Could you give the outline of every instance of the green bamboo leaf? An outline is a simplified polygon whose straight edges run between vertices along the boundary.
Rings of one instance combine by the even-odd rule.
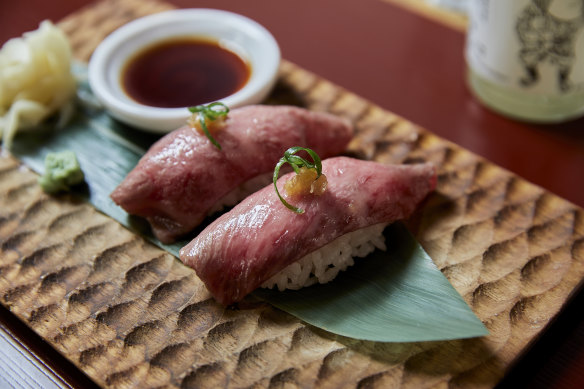
[[[487,334],[486,329],[416,241],[400,223],[386,228],[388,252],[376,252],[365,259],[357,259],[355,266],[342,273],[331,283],[283,293],[267,290],[258,290],[253,294],[310,324],[336,334],[358,339],[389,342],[399,342],[441,340],[482,336]],[[188,242],[184,241],[169,245],[162,244],[153,237],[146,222],[130,216],[110,199],[109,195],[137,163],[139,159],[158,137],[128,127],[114,120],[103,111],[86,106],[80,109],[65,129],[55,130],[49,126],[43,131],[18,134],[11,152],[39,174],[44,174],[44,157],[50,152],[71,150],[75,152],[85,175],[86,186],[75,192],[97,208],[133,231],[142,235],[177,257],[179,249]],[[86,83],[81,83],[79,91],[89,95]],[[205,223],[193,233],[193,237],[204,227]]]
[[[147,222],[143,219],[129,215],[109,197],[111,193],[137,164],[140,158],[159,137],[130,128],[114,120],[103,111],[84,108],[80,108],[65,128],[57,130],[50,126],[39,131],[17,134],[11,152],[40,175],[44,174],[44,159],[47,154],[69,150],[74,151],[85,176],[85,186],[76,190],[76,194],[92,204],[100,211],[116,220],[131,230],[144,236],[160,247],[178,257],[178,251],[188,242],[184,241],[168,245],[163,244],[154,237]]]
[[[254,295],[310,324],[336,334],[357,339],[385,342],[407,342],[445,340],[483,336],[489,334],[483,324],[474,314],[462,298],[436,266],[421,246],[401,223],[393,223],[384,232],[388,249],[385,253],[378,250],[368,257],[355,259],[355,265],[340,273],[332,282],[322,285],[316,285],[298,290],[281,292],[265,289],[255,290]]]

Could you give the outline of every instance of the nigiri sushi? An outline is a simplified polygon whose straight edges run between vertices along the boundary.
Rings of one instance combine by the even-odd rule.
[[[322,173],[326,178],[326,190],[320,195],[302,194],[280,200],[272,184],[249,196],[230,211],[220,216],[180,251],[180,259],[187,265],[193,268],[217,301],[226,305],[239,301],[259,286],[298,287],[315,282],[328,282],[332,276],[325,274],[332,267],[345,267],[352,262],[350,256],[364,256],[377,247],[383,248],[382,230],[387,224],[410,216],[422,200],[436,187],[436,172],[433,164],[390,165],[344,157],[334,157],[322,161]],[[281,194],[285,185],[296,173],[292,172],[282,177],[275,183]]]
[[[328,113],[312,112],[302,108],[287,106],[266,106],[258,105],[233,109],[229,112],[221,128],[208,137],[188,125],[169,133],[153,145],[136,166],[111,194],[111,199],[130,214],[141,216],[147,219],[155,236],[163,243],[170,243],[190,232],[202,222],[204,218],[225,205],[233,205],[250,193],[269,183],[270,173],[283,152],[292,145],[305,146],[315,150],[324,157],[334,156],[344,151],[353,134],[353,129],[348,121]]]

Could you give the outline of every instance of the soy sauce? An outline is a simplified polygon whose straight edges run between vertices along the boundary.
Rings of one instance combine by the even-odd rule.
[[[251,70],[247,63],[236,54],[219,46],[218,42],[194,38],[180,38],[159,43],[145,49],[130,59],[123,69],[121,79],[122,86],[126,94],[134,100],[142,104],[155,107],[170,108],[187,107],[220,100],[234,93],[243,87],[249,79]]]

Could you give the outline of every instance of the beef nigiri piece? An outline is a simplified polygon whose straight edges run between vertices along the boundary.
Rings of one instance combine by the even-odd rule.
[[[221,150],[212,144],[209,139],[193,128],[185,126],[170,133],[155,143],[123,181],[111,194],[111,199],[129,213],[145,217],[149,222],[156,237],[164,243],[169,243],[191,231],[213,210],[233,196],[241,186],[268,172],[260,188],[268,183],[270,175],[283,152],[293,144],[311,148],[325,158],[343,152],[352,137],[353,130],[348,121],[326,113],[313,112],[300,108],[288,106],[265,106],[257,105],[230,110],[223,127],[212,135],[221,146]],[[243,194],[232,203],[244,198]]]
[[[229,212],[218,218],[180,251],[180,259],[187,265],[193,268],[218,302],[228,305],[241,299],[285,268],[310,254],[335,244],[344,236],[374,226],[407,218],[413,213],[419,203],[436,187],[436,168],[431,164],[405,165],[389,165],[343,157],[322,160],[322,172],[328,180],[327,190],[321,195],[303,195],[294,199],[294,205],[304,210],[303,214],[298,214],[285,207],[278,198],[272,184],[248,197]],[[277,185],[281,194],[285,182],[294,172],[279,178]]]

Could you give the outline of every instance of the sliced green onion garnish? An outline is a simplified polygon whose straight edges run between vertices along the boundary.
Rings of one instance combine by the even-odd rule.
[[[220,117],[223,117],[227,115],[230,109],[224,104],[220,102],[214,102],[207,105],[200,105],[188,108],[189,111],[194,114],[198,114],[199,121],[202,129],[204,133],[214,146],[221,150],[221,146],[212,136],[206,125],[206,120],[214,121]]]
[[[304,213],[304,210],[296,207],[288,203],[280,194],[276,184],[281,166],[287,163],[291,165],[296,174],[298,174],[302,166],[311,169],[315,169],[317,172],[317,179],[322,175],[322,166],[320,157],[312,149],[301,147],[291,147],[285,152],[283,157],[280,159],[275,168],[273,178],[273,183],[277,194],[281,202],[289,209],[299,214]],[[301,157],[294,154],[300,151],[307,152],[314,162],[312,163]]]

